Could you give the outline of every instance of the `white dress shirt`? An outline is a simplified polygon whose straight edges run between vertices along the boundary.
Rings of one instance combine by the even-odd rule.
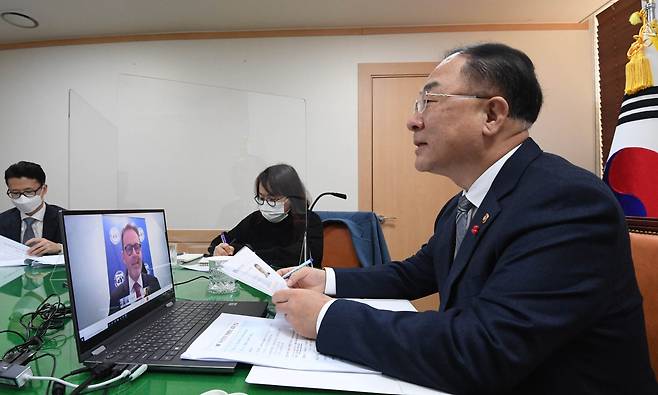
[[[474,206],[468,213],[469,221],[482,203],[484,199],[500,170],[507,160],[520,148],[520,144],[507,153],[488,168],[480,175],[467,191],[462,191],[462,194],[465,194],[467,198]],[[334,270],[330,268],[325,268],[326,275],[325,282],[325,294],[332,296],[336,294],[336,282]],[[331,300],[324,304],[319,313],[316,323],[316,334],[318,333],[323,319],[329,307],[335,300]]]

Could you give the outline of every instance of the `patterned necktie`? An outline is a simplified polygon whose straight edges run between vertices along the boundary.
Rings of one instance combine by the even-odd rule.
[[[141,296],[141,287],[139,283],[135,282],[133,286],[133,290],[136,296],[136,298],[140,298]]]
[[[456,256],[462,241],[466,233],[467,228],[470,221],[470,217],[469,212],[474,206],[466,197],[465,195],[461,195],[459,199],[457,208],[456,213],[456,234],[454,256]]]
[[[23,235],[22,243],[24,244],[29,240],[35,237],[34,228],[33,230],[33,225],[37,220],[31,217],[27,217],[23,219],[23,220],[26,226],[25,231]]]

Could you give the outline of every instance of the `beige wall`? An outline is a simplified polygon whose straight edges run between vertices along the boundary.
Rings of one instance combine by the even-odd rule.
[[[24,158],[42,163],[48,175],[51,201],[66,206],[68,202],[67,133],[67,89],[74,89],[111,122],[117,119],[117,82],[119,73],[127,73],[236,88],[304,98],[307,104],[308,151],[307,186],[314,195],[326,190],[346,192],[351,198],[345,201],[335,199],[323,202],[322,209],[337,210],[353,210],[357,208],[357,64],[371,62],[408,62],[437,60],[450,47],[481,41],[500,41],[526,51],[534,61],[545,93],[545,105],[531,134],[545,150],[562,155],[574,163],[594,172],[596,168],[595,113],[592,44],[591,33],[585,30],[566,31],[438,33],[367,36],[244,39],[131,43],[0,51],[0,117],[3,121],[0,131],[0,168]],[[0,198],[0,209],[11,205],[7,198]],[[400,125],[400,132],[405,134],[404,125]]]

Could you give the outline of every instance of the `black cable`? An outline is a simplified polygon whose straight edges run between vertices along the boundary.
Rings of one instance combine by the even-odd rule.
[[[35,356],[38,351],[42,348],[49,331],[56,331],[64,328],[67,319],[71,317],[71,309],[61,302],[59,295],[54,294],[50,294],[41,303],[34,312],[24,314],[19,318],[18,322],[25,330],[25,336],[16,331],[8,330],[0,331],[0,333],[12,333],[20,337],[24,342],[11,348],[4,353],[2,357],[4,361],[20,364],[26,364],[30,362],[39,360],[45,356],[51,357],[53,361],[53,366],[51,372],[53,378],[56,370],[56,356],[48,352]],[[46,388],[46,395],[50,392],[51,383],[49,382]],[[49,302],[56,297],[56,302],[51,303]]]
[[[92,389],[88,389],[81,393],[83,394],[87,394],[102,390],[104,390],[104,394],[111,389],[119,386],[125,384],[131,380],[127,377],[123,380],[121,380],[113,383],[106,386],[101,387]]]
[[[52,395],[64,395],[67,387],[63,384],[58,382],[54,382],[53,386]],[[64,379],[74,375],[91,371],[91,368],[87,366],[83,366],[83,367],[72,371],[61,377],[61,379]],[[49,386],[53,383],[50,381]],[[48,393],[45,395],[49,395]]]
[[[82,394],[92,393],[93,392],[103,390],[103,394],[107,393],[110,389],[126,383],[131,380],[129,377],[125,377],[124,379],[102,387],[91,389],[86,389]],[[122,374],[124,370],[129,369],[130,364],[115,364],[112,370],[111,374],[107,379],[112,379]],[[138,364],[134,366],[139,366]]]
[[[54,294],[50,294],[37,308],[34,312],[24,314],[20,317],[19,322],[26,330],[26,339],[35,336],[41,338],[46,335],[49,330],[58,330],[64,327],[66,319],[71,317],[71,309],[62,303],[59,295]],[[52,304],[48,301],[52,298],[57,298],[56,302]]]
[[[79,394],[85,389],[95,380],[96,380],[96,377],[92,374],[74,389],[71,393],[71,395],[77,395]]]
[[[86,379],[73,390],[70,395],[78,395],[82,393],[92,382],[98,379],[104,379],[110,376],[116,364],[114,363],[102,363],[92,367],[90,376]]]
[[[59,296],[55,294],[51,294],[40,304],[34,312],[24,314],[18,319],[19,323],[25,330],[24,336],[14,331],[10,331],[20,336],[24,339],[23,343],[15,346],[6,351],[3,355],[3,360],[9,362],[14,362],[20,364],[32,359],[33,355],[41,349],[43,345],[45,337],[49,331],[62,329],[71,314],[70,308],[63,304]],[[57,302],[49,303],[51,298],[57,298]]]
[[[0,330],[0,334],[5,333],[11,333],[16,335],[20,337],[24,343],[26,341],[25,337],[20,333],[12,330]]]
[[[182,285],[196,280],[201,278],[208,279],[210,278],[208,276],[200,275],[202,276],[198,276],[189,280],[183,281],[184,282],[174,283],[174,286]]]

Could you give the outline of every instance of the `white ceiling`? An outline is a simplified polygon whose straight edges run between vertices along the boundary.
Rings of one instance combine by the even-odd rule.
[[[77,38],[93,36],[183,32],[292,29],[312,28],[407,26],[506,23],[579,23],[611,0],[406,0],[0,0],[0,11],[18,11],[29,15],[38,20],[41,25],[36,29],[19,29],[0,20],[0,44],[55,39]]]

